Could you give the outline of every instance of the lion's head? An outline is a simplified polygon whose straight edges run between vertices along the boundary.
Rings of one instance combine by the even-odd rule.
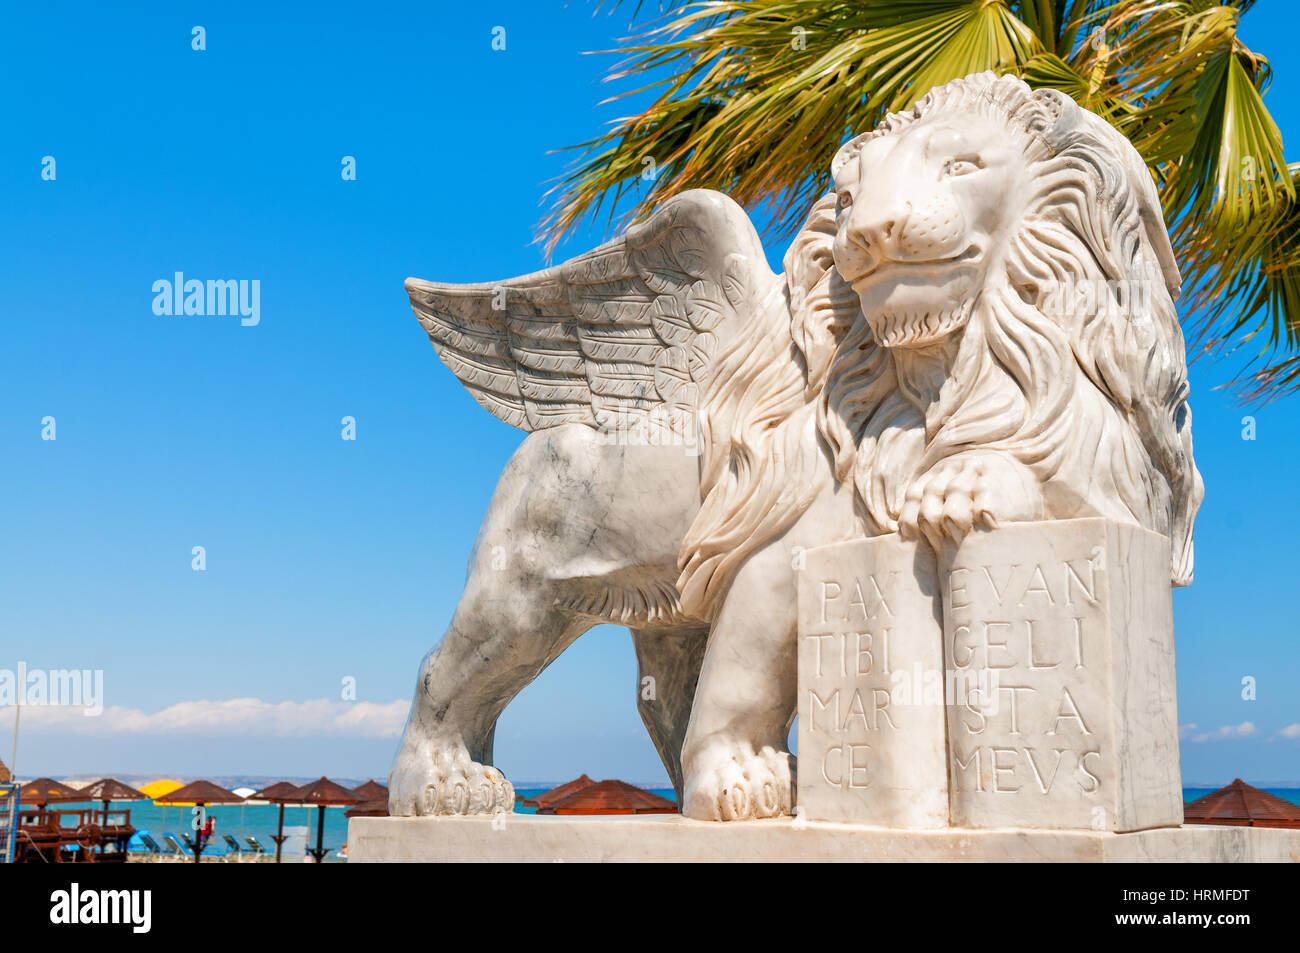
[[[946,457],[974,447],[1004,451],[1030,467],[1055,497],[1054,518],[1095,514],[1127,518],[1172,539],[1174,584],[1192,579],[1192,523],[1204,489],[1193,462],[1184,342],[1173,304],[1180,281],[1151,176],[1130,143],[1108,124],[1055,90],[1034,91],[1017,79],[984,73],[936,87],[907,114],[890,115],[878,128],[843,145],[832,164],[835,192],[817,204],[786,262],[796,301],[793,332],[820,400],[819,428],[835,459],[836,476],[855,485],[863,519],[874,534],[894,529],[908,484]]]
[[[833,245],[834,262],[841,278],[853,287],[876,341],[888,348],[922,347],[964,328],[980,290],[985,287],[1022,212],[1025,196],[1022,187],[1030,172],[1024,144],[1006,134],[1005,123],[994,117],[963,111],[939,111],[888,134],[875,133],[851,143],[839,154],[834,169],[837,229]]]

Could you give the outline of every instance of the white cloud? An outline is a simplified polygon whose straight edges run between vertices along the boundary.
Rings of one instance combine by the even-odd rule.
[[[21,714],[23,730],[74,733],[84,735],[211,735],[257,737],[325,737],[386,738],[399,736],[409,711],[409,701],[399,700],[387,703],[330,701],[325,699],[273,703],[254,698],[239,698],[217,701],[204,700],[181,702],[151,714],[121,706],[106,706],[98,716],[88,717],[82,708],[66,706],[24,706]]]
[[[1291,739],[1295,739],[1300,738],[1300,722],[1286,726],[1279,730],[1278,735],[1284,738]]]
[[[1182,739],[1187,737],[1197,730],[1197,723],[1190,723],[1185,725],[1180,726],[1178,732],[1179,738]]]
[[[1225,725],[1214,731],[1198,734],[1192,737],[1192,741],[1196,743],[1210,741],[1243,738],[1250,737],[1256,733],[1256,726],[1251,722],[1247,721],[1235,726]]]

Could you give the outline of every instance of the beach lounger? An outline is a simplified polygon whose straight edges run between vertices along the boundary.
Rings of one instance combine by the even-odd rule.
[[[168,859],[175,860],[184,860],[189,858],[193,853],[187,854],[185,849],[173,834],[168,833],[163,835],[163,839],[167,846],[169,852],[164,856]]]
[[[236,839],[231,834],[223,834],[222,837],[228,848],[228,859],[234,859],[241,862],[247,859],[256,859],[254,852],[241,847]]]
[[[142,846],[142,852],[149,854],[150,860],[161,860],[164,856],[164,851],[152,837],[149,833],[140,834],[140,842]]]
[[[245,836],[245,840],[248,845],[250,850],[255,856],[259,860],[269,855],[268,851],[262,846],[255,836]]]

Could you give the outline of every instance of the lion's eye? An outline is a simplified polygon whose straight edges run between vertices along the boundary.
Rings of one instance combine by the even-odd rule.
[[[966,174],[983,169],[983,164],[977,156],[968,156],[950,159],[945,165],[945,174],[954,176]]]
[[[842,190],[837,193],[837,204],[839,209],[843,210],[848,208],[852,205],[853,197],[850,191],[846,190]]]

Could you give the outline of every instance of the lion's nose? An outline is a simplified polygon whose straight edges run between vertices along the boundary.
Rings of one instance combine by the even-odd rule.
[[[891,242],[896,241],[904,226],[910,209],[906,203],[888,203],[882,208],[866,210],[856,223],[855,234],[858,244],[873,255],[885,254],[888,258],[888,249]]]
[[[893,218],[879,223],[867,225],[864,229],[866,239],[869,244],[878,246],[888,241],[892,236],[896,227],[897,223]]]

